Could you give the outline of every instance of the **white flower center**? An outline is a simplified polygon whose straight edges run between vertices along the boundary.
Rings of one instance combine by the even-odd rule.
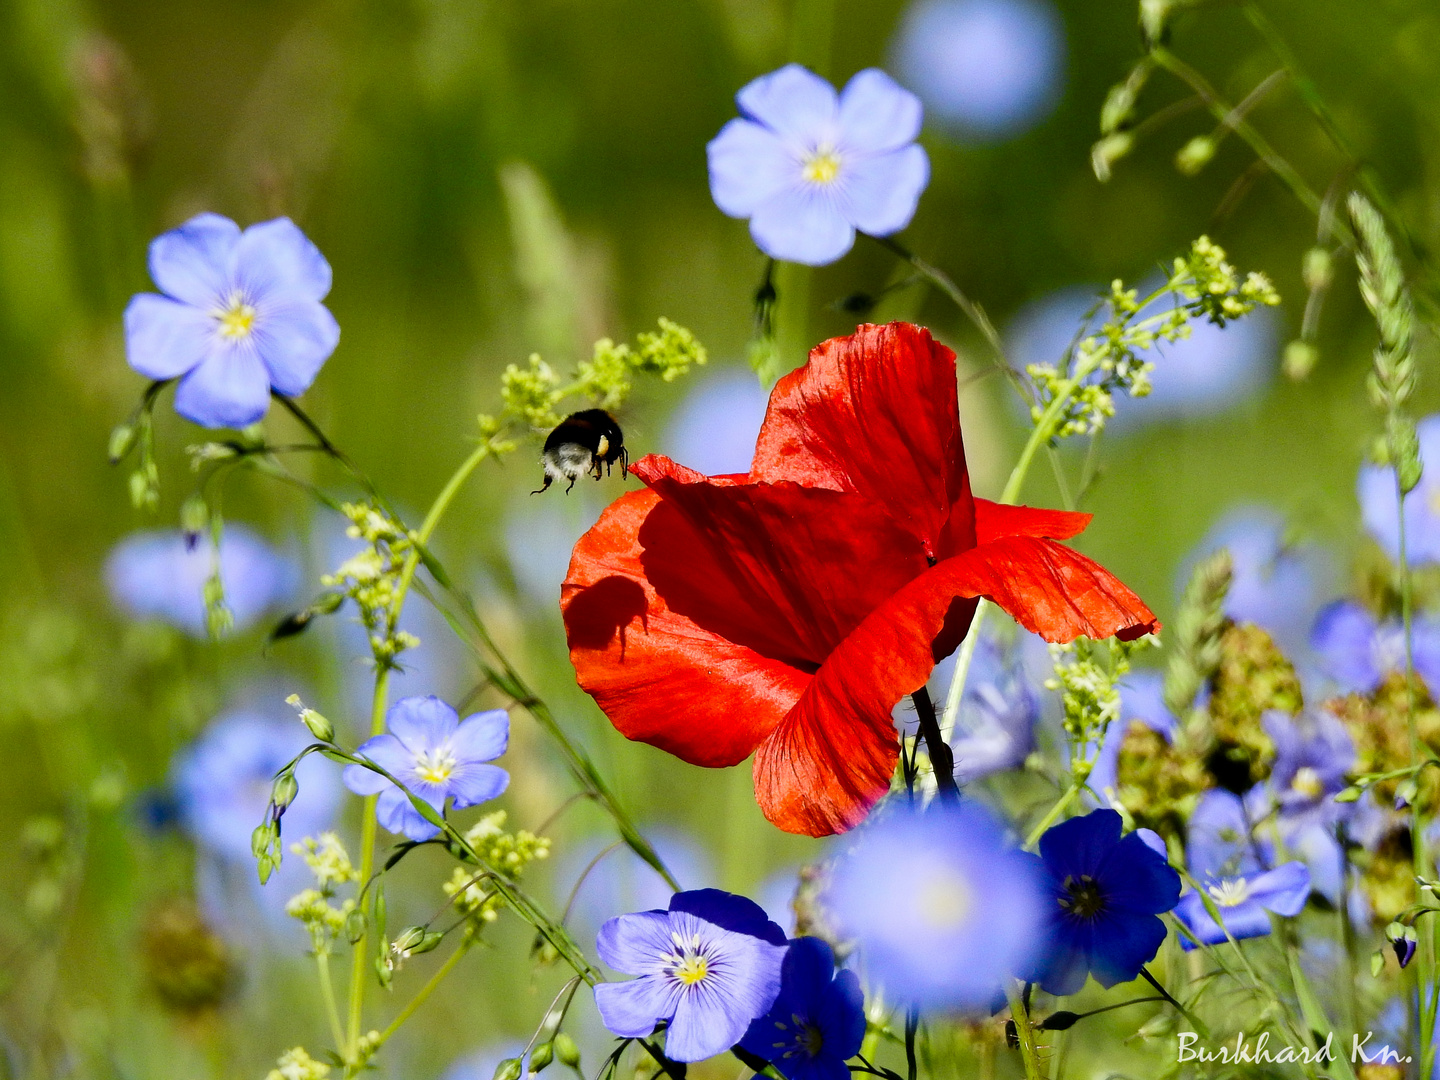
[[[451,777],[457,765],[455,756],[449,745],[415,755],[415,773],[423,780],[433,784],[443,784]]]
[[[1242,878],[1223,880],[1218,884],[1208,886],[1207,891],[1218,906],[1225,908],[1233,908],[1245,902],[1250,897],[1250,884]]]
[[[951,873],[934,874],[919,885],[917,891],[917,905],[919,918],[925,928],[936,931],[954,930],[963,924],[972,906],[970,891],[966,883],[959,875]]]
[[[218,322],[218,332],[222,338],[234,341],[244,340],[252,333],[257,313],[256,308],[245,301],[243,294],[237,291],[230,295],[225,306],[212,313]]]
[[[710,972],[709,960],[700,950],[700,937],[698,932],[687,939],[672,930],[671,938],[676,947],[676,952],[662,954],[662,960],[670,965],[669,974],[688,988],[705,980]]]
[[[829,185],[838,178],[842,162],[841,157],[833,147],[823,144],[802,160],[802,175],[807,182],[818,185]]]
[[[1324,785],[1318,773],[1313,767],[1303,766],[1296,771],[1291,783],[1292,789],[1311,799],[1319,798],[1324,792]]]

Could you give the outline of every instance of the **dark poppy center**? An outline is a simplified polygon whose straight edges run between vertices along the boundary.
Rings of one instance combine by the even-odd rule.
[[[1092,919],[1102,913],[1106,905],[1098,882],[1088,874],[1077,877],[1068,875],[1062,884],[1064,894],[1058,898],[1058,903],[1066,912],[1079,919]]]

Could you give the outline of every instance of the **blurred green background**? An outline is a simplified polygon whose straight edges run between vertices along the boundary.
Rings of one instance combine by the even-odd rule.
[[[6,1],[0,15],[0,747],[6,766],[0,805],[0,1076],[260,1077],[284,1047],[324,1042],[299,937],[231,945],[243,979],[219,1008],[177,1013],[155,990],[154,924],[193,895],[194,852],[178,830],[146,823],[145,801],[165,789],[174,757],[223,708],[260,693],[270,713],[295,688],[355,732],[354,660],[328,636],[262,650],[263,627],[214,645],[124,620],[105,595],[104,555],[133,528],[172,524],[193,481],[182,450],[198,434],[161,404],[162,501],[157,515],[132,510],[122,473],[105,465],[106,438],[145,386],[125,365],[119,317],[130,294],[146,288],[145,243],[206,208],[249,222],[290,214],[331,260],[342,340],[304,405],[403,508],[423,509],[467,450],[478,411],[496,411],[498,372],[534,351],[566,370],[602,335],[625,340],[665,315],[693,329],[710,350],[711,368],[669,385],[644,384],[623,417],[632,454],[661,449],[676,404],[714,369],[742,370],[764,258],[708,198],[704,145],[731,115],[737,88],[793,57],[838,80],[888,59],[906,7],[897,1],[721,0],[398,0]],[[1317,223],[1270,174],[1250,173],[1252,153],[1232,136],[1198,177],[1178,174],[1173,154],[1211,118],[1191,111],[1145,137],[1102,185],[1089,165],[1101,101],[1141,53],[1133,4],[1059,0],[1066,60],[1055,108],[1024,133],[984,143],[927,129],[933,177],[905,243],[946,270],[1003,327],[1024,304],[1063,286],[1141,279],[1207,231],[1243,270],[1265,270],[1287,298],[1263,366],[1273,377],[1261,391],[1217,415],[1133,426],[1103,440],[1103,476],[1084,504],[1097,518],[1080,543],[1166,616],[1174,604],[1176,565],[1228,506],[1257,501],[1275,505],[1298,530],[1348,554],[1357,543],[1354,476],[1373,426],[1362,383],[1374,334],[1343,261],[1319,322],[1319,366],[1301,383],[1278,374],[1278,350],[1298,333],[1305,296],[1299,269]],[[496,633],[604,768],[639,821],[686,834],[714,867],[712,883],[747,890],[819,849],[766,826],[750,799],[748,768],[709,774],[621,740],[573,684],[556,611],[512,564],[567,544],[624,485],[618,477],[537,506],[535,446],[468,484],[435,545],[480,593]],[[1435,244],[1440,217],[1440,12],[1423,0],[1325,6],[1270,0],[1264,6],[1422,247]],[[529,1030],[557,979],[528,971],[525,936],[511,926],[387,1053],[387,1074],[436,1077],[459,1056]],[[1233,103],[1280,65],[1238,6],[1181,12],[1170,43]],[[864,239],[837,265],[780,279],[808,304],[790,342],[847,333],[856,322],[833,302],[901,277],[893,256]],[[1001,380],[981,377],[965,393],[967,448],[981,494],[997,493],[1024,432]],[[1278,87],[1250,117],[1321,193],[1348,167],[1291,86]],[[228,485],[225,512],[297,555],[326,524],[296,493],[247,474]],[[516,719],[511,823],[535,828],[570,792],[564,771],[529,721]],[[940,294],[917,287],[889,295],[875,315],[925,321],[979,373],[985,348]],[[558,860],[604,824],[583,808],[555,827]],[[434,905],[440,866],[413,865],[415,912]],[[1160,73],[1141,97],[1142,116],[1186,95]],[[1044,467],[1034,471],[1026,501],[1059,503]],[[436,638],[424,645],[438,669],[468,662]],[[391,1010],[429,969],[418,962],[379,1010]],[[1438,399],[1423,342],[1421,414]],[[314,479],[340,485],[323,463],[298,463]],[[474,681],[463,669],[445,674],[452,694]]]

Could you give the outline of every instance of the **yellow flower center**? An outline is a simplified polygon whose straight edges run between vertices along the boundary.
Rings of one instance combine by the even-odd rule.
[[[416,757],[416,773],[422,780],[434,784],[444,784],[454,772],[457,763],[453,754],[448,748],[441,748],[432,754],[422,753]]]
[[[228,306],[217,312],[218,331],[221,337],[233,340],[240,340],[250,336],[257,314],[255,307],[245,302],[240,293],[231,295]]]
[[[1324,792],[1324,786],[1316,770],[1308,766],[1304,766],[1297,770],[1291,782],[1292,789],[1312,799],[1320,797]]]
[[[966,884],[957,874],[937,874],[920,884],[918,890],[918,914],[925,928],[937,931],[953,930],[963,923],[971,908],[970,891]]]
[[[838,153],[831,147],[820,147],[803,161],[802,174],[805,180],[813,184],[827,185],[835,181],[840,171],[841,159]]]
[[[709,973],[708,959],[700,951],[700,939],[698,934],[694,934],[688,940],[672,930],[671,938],[677,948],[676,952],[664,955],[663,959],[671,965],[670,973],[683,984],[688,987],[702,982]]]
[[[1427,500],[1431,511],[1435,515],[1440,516],[1440,486],[1435,486],[1430,489]]]
[[[1236,907],[1250,898],[1250,884],[1242,879],[1227,879],[1216,885],[1207,886],[1207,891],[1218,906],[1226,908]]]

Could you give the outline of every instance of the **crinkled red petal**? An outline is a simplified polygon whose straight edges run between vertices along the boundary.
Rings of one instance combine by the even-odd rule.
[[[645,575],[640,534],[660,501],[653,491],[628,492],[613,504],[576,545],[560,601],[571,655],[580,686],[590,693],[617,729],[628,738],[651,744],[693,764],[711,767],[731,766],[744,760],[796,703],[811,675],[729,639],[670,609]],[[663,515],[658,526],[677,555],[705,546],[681,516],[673,511]]]
[[[897,592],[890,601],[872,613],[825,661],[792,710],[759,747],[753,764],[757,799],[767,818],[785,831],[820,836],[853,828],[887,790],[898,756],[898,739],[890,716],[895,703],[924,684],[933,666],[932,647],[960,598],[987,597],[1012,615],[1021,625],[1051,641],[1067,641],[1079,636],[1132,638],[1159,629],[1154,615],[1132,592],[1095,562],[1052,540],[1011,535],[945,560]]]
[[[937,560],[974,545],[974,514],[959,424],[954,354],[923,329],[903,322],[881,326],[863,325],[852,335],[825,342],[812,351],[806,365],[782,378],[773,390],[749,475],[754,482],[784,482],[866,495],[884,504],[892,517],[920,539]]]
[[[716,484],[666,458],[652,455],[638,461],[633,469],[662,499],[639,532],[645,575],[671,610],[714,632],[772,658],[813,671],[868,614],[928,567],[924,551],[916,538],[893,521],[883,505],[862,495],[788,483]],[[689,529],[672,528],[671,516],[683,517]]]
[[[1068,539],[1084,531],[1094,516],[1086,513],[1044,509],[999,503],[977,498],[975,502],[977,543],[984,544],[1005,536],[1028,536],[1062,540]]]

